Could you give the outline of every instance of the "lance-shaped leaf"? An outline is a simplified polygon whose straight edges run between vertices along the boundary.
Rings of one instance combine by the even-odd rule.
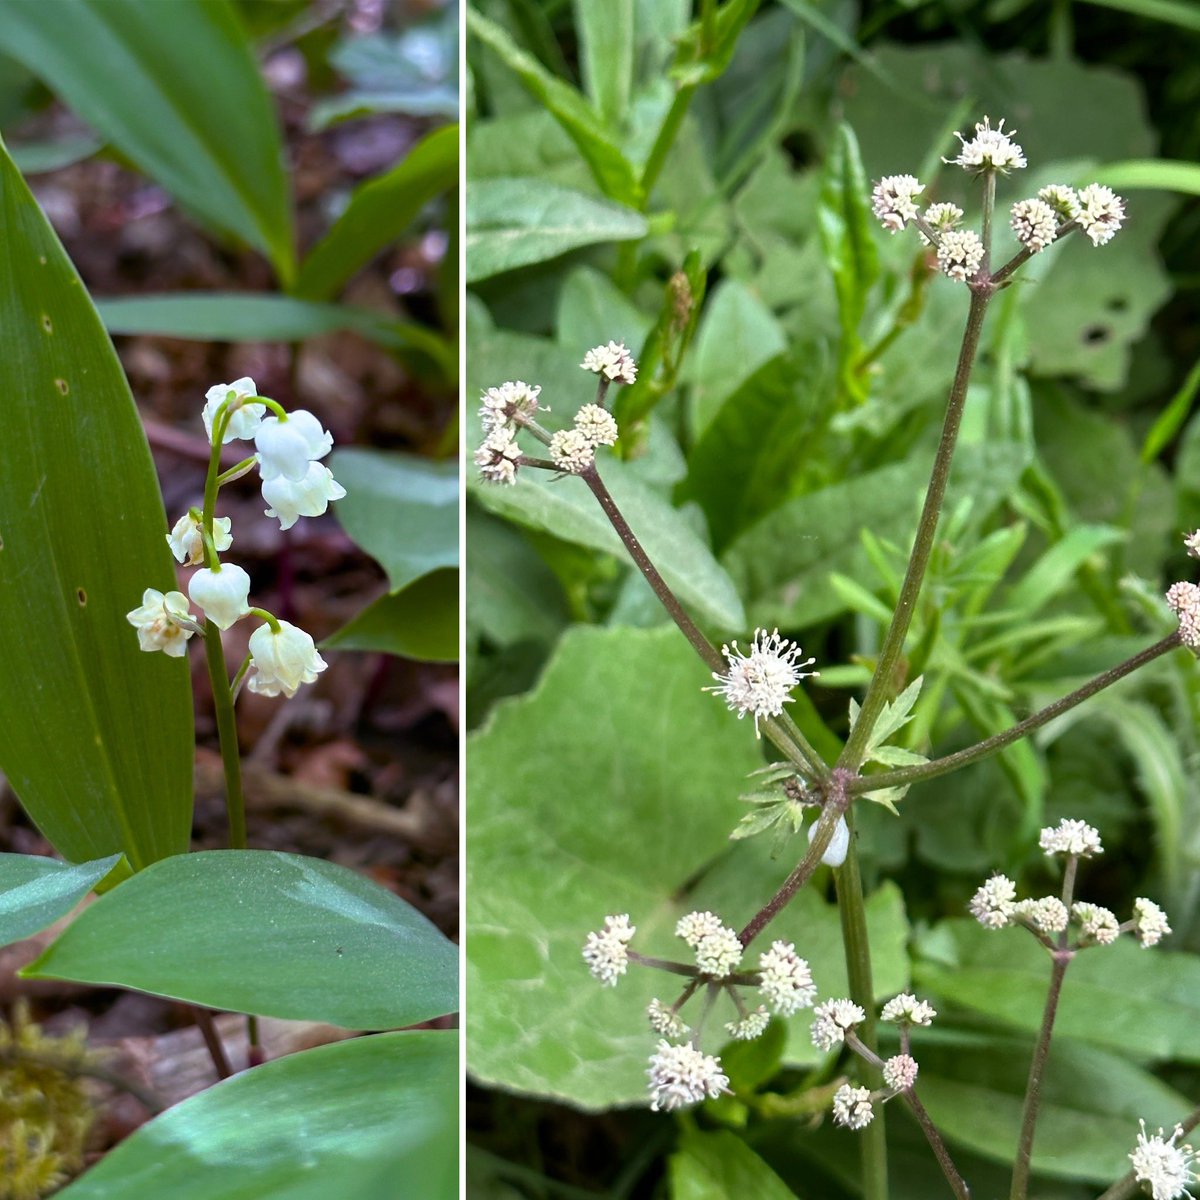
[[[119,854],[96,861],[72,866],[44,856],[0,853],[0,946],[25,938],[44,928],[71,910],[119,861]]]
[[[0,592],[0,767],[33,820],[67,860],[88,861],[123,851],[134,868],[187,849],[191,824],[193,734],[187,662],[141,651],[124,614],[140,605],[146,587],[166,591],[175,587],[173,563],[165,541],[166,522],[155,472],[133,399],[112,346],[80,279],[6,152],[0,147]]]

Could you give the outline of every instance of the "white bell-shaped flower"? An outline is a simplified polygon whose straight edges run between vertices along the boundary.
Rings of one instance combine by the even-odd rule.
[[[198,566],[204,563],[204,548],[200,522],[189,511],[179,519],[166,539],[177,562]],[[230,548],[232,543],[230,518],[215,518],[213,524],[213,545],[219,554]]]
[[[317,675],[328,666],[317,651],[312,637],[304,631],[285,621],[279,621],[278,633],[270,624],[264,624],[253,632],[249,639],[249,650],[254,670],[247,680],[250,691],[269,696],[285,695],[290,698],[304,684],[313,682]]]
[[[315,517],[324,514],[330,501],[345,497],[345,490],[334,479],[330,470],[319,462],[309,462],[308,470],[303,479],[296,481],[281,475],[264,481],[262,485],[263,498],[271,507],[265,510],[265,515],[278,518],[282,531],[291,528],[300,517]]]
[[[202,414],[206,432],[211,444],[214,419],[220,406],[232,395],[238,400],[245,400],[258,394],[254,379],[243,377],[231,383],[215,385],[206,392],[206,403]],[[266,411],[265,406],[260,403],[236,408],[228,422],[222,440],[223,444],[235,440],[251,440]]]
[[[305,410],[294,410],[284,420],[274,416],[265,417],[254,434],[262,479],[266,481],[282,476],[293,481],[302,481],[308,472],[310,463],[325,456],[332,447],[332,436],[312,413]]]
[[[192,575],[188,588],[190,597],[221,630],[226,630],[249,612],[248,597],[251,579],[241,567],[231,564],[222,564],[218,570],[203,568]]]
[[[151,652],[160,650],[172,657],[182,657],[186,651],[186,644],[194,630],[190,627],[193,623],[187,598],[176,590],[165,594],[153,588],[144,590],[142,605],[126,614],[128,622],[136,628],[141,650]],[[179,622],[187,622],[186,626]]]

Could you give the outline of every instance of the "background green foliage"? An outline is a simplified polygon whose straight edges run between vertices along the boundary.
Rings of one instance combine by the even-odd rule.
[[[898,682],[927,681],[900,744],[940,755],[999,730],[1170,630],[1164,586],[1193,576],[1179,534],[1200,522],[1200,423],[1189,419],[1196,388],[1197,157],[1195,21],[1187,5],[1028,3],[722,3],[708,29],[686,1],[478,0],[469,15],[468,398],[509,378],[541,384],[551,430],[566,424],[593,389],[577,365],[588,346],[622,337],[643,367],[637,386],[618,399],[623,437],[600,470],[664,574],[715,641],[776,625],[817,657],[821,673],[792,709],[812,742],[836,750],[899,588],[965,319],[966,291],[931,273],[916,238],[886,235],[869,216],[870,179],[915,172],[932,199],[974,202],[964,176],[939,161],[985,112],[1016,126],[1031,167],[1000,186],[1003,208],[1049,182],[1110,181],[1128,197],[1129,224],[1104,251],[1078,238],[1039,257],[991,307],[935,553]],[[477,1081],[471,1187],[481,1197],[578,1195],[701,1197],[742,1194],[837,1198],[857,1194],[857,1139],[820,1118],[837,1065],[814,1054],[802,1022],[728,1058],[737,1094],[677,1123],[637,1111],[651,1039],[641,1012],[662,978],[634,972],[614,993],[595,988],[577,954],[583,935],[609,912],[631,912],[652,951],[666,951],[678,912],[717,904],[736,922],[764,900],[803,848],[728,843],[746,773],[765,760],[751,733],[700,692],[707,676],[630,565],[582,484],[526,471],[512,489],[468,484],[469,881],[470,1065]],[[1035,845],[1038,827],[1069,814],[1099,827],[1108,851],[1084,873],[1082,896],[1126,914],[1135,894],[1166,904],[1177,933],[1158,953],[1127,946],[1088,953],[1069,974],[1034,1165],[1046,1200],[1082,1200],[1123,1170],[1138,1122],[1172,1123],[1200,1099],[1194,1008],[1200,946],[1196,663],[1178,652],[992,760],[913,788],[895,816],[867,804],[859,819],[880,994],[915,984],[944,1015],[916,1048],[929,1105],[979,1195],[1006,1191],[1027,1064],[1049,968],[1017,935],[986,935],[962,916],[980,877],[1002,868],[1037,895],[1053,880]],[[844,986],[828,879],[821,874],[783,921],[813,963],[822,996]],[[893,1196],[924,1200],[946,1189],[916,1127],[898,1111],[889,1122]]]

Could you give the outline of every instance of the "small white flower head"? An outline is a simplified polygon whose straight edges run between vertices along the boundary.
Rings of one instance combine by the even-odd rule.
[[[647,1009],[647,1015],[650,1027],[663,1038],[680,1039],[687,1035],[691,1030],[672,1009],[664,1005],[659,999],[653,998]],[[616,982],[614,977],[612,984]]]
[[[947,233],[942,237],[937,254],[938,264],[943,273],[959,282],[966,282],[978,272],[984,256],[984,246],[978,235],[970,230],[955,230]]]
[[[971,901],[969,907],[970,912],[981,925],[992,930],[1003,928],[1011,924],[1015,913],[1016,884],[1001,873],[993,876],[978,889]]]
[[[783,1016],[790,1016],[800,1009],[811,1007],[816,997],[816,989],[808,962],[797,955],[794,944],[777,939],[768,950],[760,955],[761,980],[759,986],[760,993],[774,1012]]]
[[[811,1033],[814,1045],[825,1052],[844,1041],[846,1033],[853,1029],[866,1018],[863,1009],[848,999],[833,999],[818,1005],[814,1011],[816,1018],[812,1025]]]
[[[895,175],[881,178],[873,189],[872,200],[874,214],[886,230],[892,233],[898,232],[918,214],[916,199],[924,189],[924,185],[912,175]]]
[[[1093,182],[1078,192],[1079,210],[1076,221],[1096,247],[1108,242],[1120,228],[1125,216],[1124,201],[1108,187]]]
[[[279,632],[275,631],[270,624],[263,624],[251,634],[248,642],[252,671],[246,684],[252,692],[268,696],[284,695],[290,699],[302,685],[314,682],[317,676],[327,665],[316,649],[314,641],[308,633],[285,621],[279,621]]]
[[[483,394],[479,414],[484,431],[489,433],[497,429],[509,427],[512,423],[533,418],[539,409],[540,386],[532,386],[520,381],[511,381],[494,388],[487,389]]]
[[[588,351],[581,365],[582,369],[596,373],[611,382],[628,385],[635,383],[637,376],[637,366],[631,354],[622,342],[609,341],[606,345],[598,346]]]
[[[618,438],[618,426],[613,416],[605,408],[590,402],[581,407],[574,419],[575,428],[594,446],[601,445],[613,446]]]
[[[1043,187],[1038,193],[1038,198],[1046,203],[1061,219],[1066,220],[1074,219],[1079,213],[1079,199],[1075,190],[1069,186],[1058,184]]]
[[[628,964],[628,944],[636,932],[636,927],[632,926],[628,914],[606,916],[602,931],[589,933],[582,953],[592,975],[606,986],[616,986],[619,977],[626,972]]]
[[[255,431],[254,438],[262,480],[267,481],[280,476],[293,481],[303,481],[308,473],[310,463],[324,457],[333,446],[332,436],[312,413],[302,409],[289,412],[286,421],[273,415],[264,418]]]
[[[1158,905],[1146,898],[1140,897],[1135,900],[1134,906],[1133,929],[1143,948],[1147,948],[1157,945],[1162,938],[1170,935],[1172,931],[1165,913]]]
[[[724,926],[704,936],[695,947],[695,954],[697,966],[702,973],[717,978],[723,978],[735,971],[741,960],[744,949],[735,930]]]
[[[924,214],[925,222],[939,233],[943,234],[957,228],[963,216],[963,210],[953,203],[942,202],[930,206]],[[929,240],[922,231],[920,235],[922,243],[926,245],[930,244]]]
[[[883,1021],[927,1027],[937,1015],[936,1010],[927,1002],[909,993],[903,993],[886,1002],[880,1017]]]
[[[845,1083],[835,1092],[832,1109],[835,1124],[854,1130],[860,1130],[869,1125],[874,1116],[870,1090],[865,1087],[855,1087]]]
[[[555,465],[562,471],[569,473],[581,473],[591,466],[594,460],[595,447],[582,432],[573,428],[553,433],[549,448],[549,454]]]
[[[675,934],[694,950],[704,938],[718,932],[725,926],[717,915],[708,911],[695,911],[682,916],[677,923]]]
[[[498,426],[490,432],[475,454],[474,459],[482,477],[489,482],[511,485],[515,483],[521,452],[514,431],[506,426]]]
[[[1107,945],[1115,941],[1120,933],[1120,926],[1114,914],[1106,908],[1086,902],[1075,902],[1072,907],[1072,914],[1080,926],[1083,941],[1090,944]]]
[[[722,1072],[718,1057],[704,1054],[690,1044],[674,1045],[662,1039],[651,1058],[648,1072],[652,1111],[671,1111],[699,1103],[706,1098],[714,1099],[728,1091],[729,1078]]]
[[[790,691],[801,679],[819,674],[802,670],[816,661],[812,658],[798,663],[802,651],[799,646],[780,636],[777,630],[768,635],[761,629],[756,629],[749,656],[743,655],[736,642],[721,648],[730,666],[725,674],[712,674],[719,686],[703,689],[722,695],[731,711],[736,711],[740,720],[749,712],[754,715],[757,736],[759,718],[780,715],[785,703],[791,702]]]
[[[1102,853],[1103,849],[1098,831],[1083,821],[1071,819],[1062,819],[1057,827],[1045,827],[1040,831],[1039,845],[1047,856],[1063,855],[1089,858]]]
[[[162,650],[169,657],[182,657],[186,652],[186,644],[194,631],[187,598],[176,590],[165,594],[153,588],[148,588],[144,590],[142,605],[126,614],[127,621],[137,629],[140,650],[150,652]]]
[[[1023,246],[1035,252],[1039,252],[1052,244],[1057,235],[1059,220],[1055,210],[1047,203],[1040,199],[1026,199],[1018,202],[1011,207],[1011,225],[1018,239]]]
[[[1037,899],[1028,899],[1017,902],[1014,908],[1014,917],[1030,924],[1039,932],[1047,935],[1061,932],[1066,929],[1069,922],[1069,913],[1062,901],[1056,897],[1049,896]]]
[[[329,502],[341,499],[347,494],[334,478],[331,471],[320,462],[311,461],[302,480],[292,480],[282,474],[262,482],[262,496],[269,506],[265,511],[266,516],[279,519],[281,531],[292,527],[300,517],[318,517],[326,512]]]
[[[1197,530],[1184,536],[1184,543],[1189,556],[1195,558],[1200,558],[1200,530]]]
[[[845,817],[840,816],[835,826],[833,834],[821,858],[823,864],[836,868],[842,866],[848,854],[849,842],[849,830]],[[819,822],[814,822],[808,831],[807,837],[810,846],[814,840],[817,828]]]
[[[1179,631],[1182,644],[1200,654],[1200,587],[1189,582],[1176,582],[1166,592],[1166,602],[1179,619]]]
[[[204,548],[200,522],[189,512],[180,517],[169,534],[165,536],[176,562],[199,566],[204,562]],[[229,549],[232,543],[230,518],[215,518],[213,524],[213,542],[215,550],[219,553]]]
[[[917,1062],[910,1056],[906,1054],[899,1054],[888,1059],[883,1063],[882,1074],[886,1086],[893,1091],[904,1091],[912,1087],[916,1081],[919,1069]]]
[[[226,563],[220,566],[219,570],[203,568],[193,574],[188,584],[188,592],[191,598],[221,630],[226,630],[249,612],[248,597],[251,579],[239,565]]]
[[[994,170],[1006,174],[1013,168],[1025,168],[1026,161],[1022,148],[1012,140],[1015,130],[1003,131],[1004,119],[1000,120],[996,129],[991,128],[989,118],[985,116],[983,122],[975,124],[975,136],[966,140],[959,132],[955,134],[962,144],[960,152],[954,159],[944,160],[974,171]]]
[[[726,1023],[725,1028],[727,1032],[733,1039],[747,1041],[754,1040],[761,1036],[769,1024],[770,1015],[765,1007],[761,1006],[736,1022]]]
[[[1150,1185],[1152,1200],[1180,1200],[1193,1195],[1188,1186],[1199,1180],[1195,1170],[1197,1157],[1191,1146],[1175,1144],[1183,1135],[1182,1127],[1177,1125],[1169,1139],[1164,1137],[1164,1131],[1161,1127],[1156,1135],[1148,1137],[1143,1119],[1136,1147],[1129,1155],[1137,1181]]]
[[[228,384],[218,384],[208,390],[202,416],[206,432],[211,444],[214,420],[220,407],[229,399],[231,406],[236,405],[227,423],[222,440],[223,444],[236,440],[251,440],[267,409],[261,404],[245,405],[244,401],[258,394],[254,380],[246,376]]]

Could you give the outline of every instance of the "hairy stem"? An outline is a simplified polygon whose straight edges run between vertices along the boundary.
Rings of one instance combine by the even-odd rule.
[[[950,1186],[958,1200],[970,1200],[970,1190],[955,1165],[941,1136],[927,1111],[917,1096],[914,1088],[900,1094],[920,1126]]]
[[[1103,1193],[1097,1200],[1130,1200],[1142,1194],[1141,1186],[1131,1170]],[[1200,1107],[1196,1107],[1188,1116],[1178,1123],[1184,1136],[1200,1125]]]

